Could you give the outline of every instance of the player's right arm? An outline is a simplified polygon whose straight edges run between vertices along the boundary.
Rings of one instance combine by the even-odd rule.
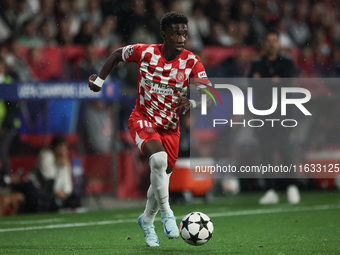
[[[112,70],[117,66],[120,61],[123,61],[122,56],[122,48],[120,48],[111,53],[111,54],[106,61],[101,70],[99,76],[95,75],[97,74],[93,74],[89,77],[88,82],[88,84],[90,89],[95,92],[99,92],[101,89],[104,81]]]

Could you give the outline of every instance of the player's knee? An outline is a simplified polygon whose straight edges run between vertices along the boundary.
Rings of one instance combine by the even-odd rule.
[[[167,153],[163,151],[161,151],[156,153],[155,153],[150,156],[149,161],[151,169],[151,171],[155,171],[159,172],[162,171],[166,171],[167,167]]]

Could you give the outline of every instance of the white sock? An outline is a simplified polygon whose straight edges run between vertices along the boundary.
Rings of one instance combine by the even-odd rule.
[[[148,222],[154,222],[155,217],[159,209],[157,201],[156,201],[152,185],[150,185],[148,190],[147,193],[147,198],[148,198],[144,212],[144,220]]]
[[[148,222],[154,222],[154,220],[159,210],[159,207],[157,202],[155,198],[154,192],[152,186],[151,184],[147,192],[147,198],[148,198],[144,212],[144,220]],[[169,181],[171,174],[172,173],[168,174],[167,173],[168,180],[167,185],[169,188]]]
[[[163,213],[167,213],[171,212],[169,201],[169,190],[168,186],[169,184],[169,180],[168,176],[166,172],[167,166],[167,156],[166,152],[163,151],[152,154],[149,159],[149,163],[151,168],[151,172],[150,177],[152,188],[154,195],[160,210]]]

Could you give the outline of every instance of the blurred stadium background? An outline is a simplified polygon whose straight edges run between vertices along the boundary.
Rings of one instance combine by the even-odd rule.
[[[0,0],[0,82],[1,118],[13,114],[15,121],[15,136],[9,148],[9,162],[13,172],[22,171],[26,174],[34,168],[38,153],[56,134],[65,136],[69,144],[73,167],[79,169],[82,180],[80,188],[84,195],[91,196],[106,194],[123,200],[144,198],[149,182],[148,162],[138,152],[128,132],[127,121],[135,102],[137,78],[137,66],[122,64],[109,75],[103,97],[95,98],[86,92],[72,95],[72,89],[86,88],[87,78],[93,73],[98,73],[106,58],[115,49],[126,44],[139,43],[162,43],[159,26],[160,17],[167,11],[179,11],[189,16],[189,36],[187,48],[200,56],[209,77],[246,77],[252,61],[260,55],[262,40],[270,27],[279,30],[282,51],[291,57],[298,68],[300,77],[338,77],[340,73],[340,6],[337,1],[325,0],[320,1],[306,0],[287,1],[273,0],[198,0],[194,1],[130,0],[126,1],[112,0]],[[302,142],[301,151],[302,159],[309,153],[327,152],[326,160],[340,162],[339,111],[340,107],[338,89],[334,88],[311,89],[313,97],[320,100],[321,107],[319,113],[305,130],[308,134]],[[335,189],[334,179],[317,179],[304,181],[304,187],[316,189]],[[244,183],[241,189],[246,190],[262,189],[260,184]],[[27,89],[18,93],[8,87],[16,88],[24,84]],[[322,98],[330,90],[333,96],[328,101]],[[207,134],[212,130],[204,130],[202,134]],[[218,140],[218,134],[212,134]],[[223,191],[216,186],[216,191]],[[102,206],[98,200],[97,207]]]

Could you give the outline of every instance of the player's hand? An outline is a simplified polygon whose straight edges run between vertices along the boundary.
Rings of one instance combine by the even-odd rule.
[[[88,82],[88,86],[92,91],[97,92],[101,91],[101,87],[99,87],[93,83],[94,81],[97,77],[97,75],[95,74],[93,74],[89,77]]]
[[[185,96],[181,95],[179,95],[179,97],[177,101],[177,106],[175,110],[176,110],[176,111],[181,109],[184,108],[183,114],[185,115],[185,114],[190,108],[190,103],[189,99]]]

